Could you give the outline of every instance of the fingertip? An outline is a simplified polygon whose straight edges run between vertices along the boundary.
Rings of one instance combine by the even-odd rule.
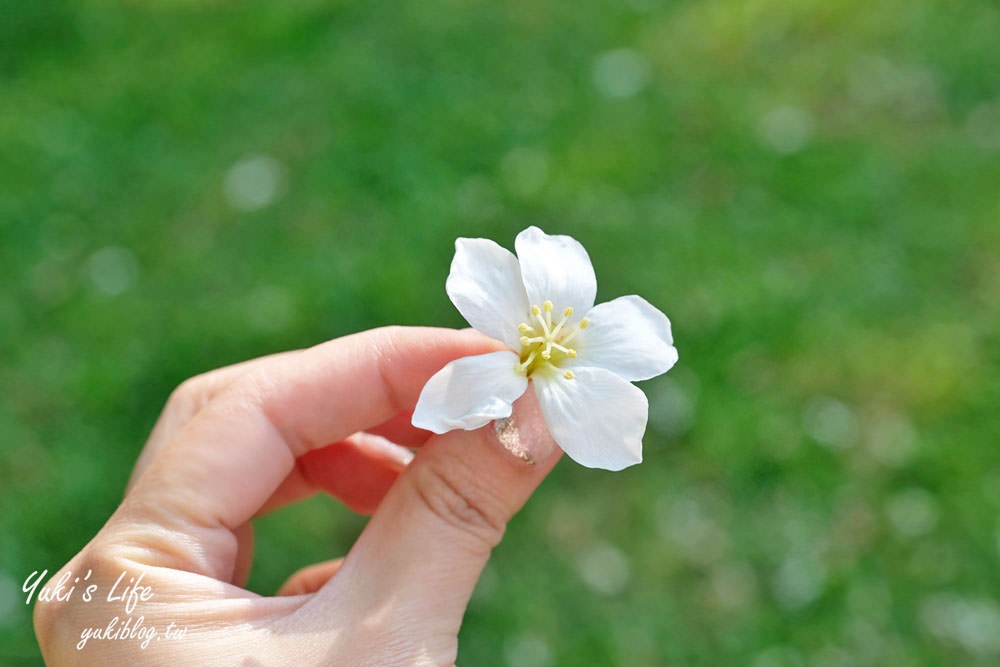
[[[339,558],[314,564],[301,569],[296,572],[283,583],[276,593],[277,596],[285,596],[304,595],[314,593],[325,585],[340,569],[343,563],[343,558]]]

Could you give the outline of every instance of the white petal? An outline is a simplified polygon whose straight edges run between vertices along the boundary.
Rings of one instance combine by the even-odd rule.
[[[666,315],[639,296],[632,295],[618,298],[596,306],[586,314],[590,326],[580,331],[575,341],[577,356],[573,361],[572,366],[605,368],[630,381],[645,380],[664,373],[678,361],[678,354],[673,342],[670,322]]]
[[[459,238],[456,242],[456,251],[446,283],[446,290],[451,300],[470,325],[489,336],[500,340],[516,349],[520,349],[518,325],[527,319],[530,311],[522,280],[519,262],[513,254],[490,240],[482,239]]]
[[[535,387],[540,407],[554,439],[573,460],[587,467],[619,470],[642,461],[641,443],[648,417],[648,402],[642,391],[612,372],[598,368],[579,368],[572,379],[566,379],[562,374],[555,373],[534,377]]]
[[[527,387],[527,378],[514,370],[519,360],[515,353],[506,350],[486,354],[462,358],[448,364],[428,380],[419,397],[412,419],[413,425],[439,434],[456,429],[472,430],[483,426],[493,420],[510,416],[513,401],[523,394]]]
[[[525,287],[530,303],[541,306],[544,301],[551,299],[558,313],[571,306],[577,313],[584,313],[593,306],[597,288],[596,277],[587,252],[580,243],[571,237],[563,235],[548,235],[536,227],[529,227],[518,234],[515,240],[515,246]]]

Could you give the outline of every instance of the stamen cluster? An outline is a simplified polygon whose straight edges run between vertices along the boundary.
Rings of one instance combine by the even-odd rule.
[[[531,324],[524,322],[519,324],[521,350],[516,371],[529,376],[542,368],[549,367],[558,368],[564,360],[577,357],[577,350],[569,345],[582,330],[588,326],[589,321],[585,317],[575,325],[570,322],[574,311],[572,307],[565,308],[559,321],[554,321],[552,315],[554,304],[547,299],[540,307],[534,303],[531,307]],[[574,373],[567,369],[563,374],[566,379],[573,379]]]

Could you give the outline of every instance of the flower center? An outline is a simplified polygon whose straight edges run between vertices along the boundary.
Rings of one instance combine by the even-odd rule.
[[[585,317],[576,325],[570,324],[569,320],[573,314],[573,308],[568,307],[563,311],[561,320],[555,321],[552,316],[554,308],[552,301],[546,300],[541,307],[532,304],[530,321],[519,323],[521,350],[516,370],[529,376],[540,370],[557,369],[567,359],[575,358],[577,354],[576,349],[570,345],[579,332],[587,327],[589,323]],[[567,369],[562,375],[567,379],[573,379],[573,372]]]

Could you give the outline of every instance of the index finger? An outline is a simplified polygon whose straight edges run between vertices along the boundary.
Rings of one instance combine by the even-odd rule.
[[[130,532],[138,550],[135,558],[143,562],[197,572],[225,580],[230,575],[235,553],[232,530],[250,520],[292,470],[297,456],[383,422],[397,414],[412,409],[426,380],[453,358],[496,350],[502,345],[475,332],[441,329],[390,327],[347,336],[262,364],[220,393],[166,444],[123,503],[121,516],[131,522],[152,522],[169,532],[155,531],[155,542],[143,537],[144,531]]]

